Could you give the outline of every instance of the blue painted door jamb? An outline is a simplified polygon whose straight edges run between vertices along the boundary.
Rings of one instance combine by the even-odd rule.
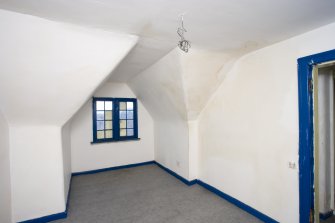
[[[298,59],[298,78],[299,112],[299,201],[300,223],[309,223],[310,214],[310,210],[314,208],[314,175],[313,171],[314,163],[314,149],[313,145],[314,141],[313,130],[313,91],[310,91],[309,86],[309,80],[313,78],[312,76],[313,66],[330,61],[335,61],[335,50],[325,52],[303,57]]]

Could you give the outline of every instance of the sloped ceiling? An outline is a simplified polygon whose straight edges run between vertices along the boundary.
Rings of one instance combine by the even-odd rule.
[[[1,31],[0,40],[0,107],[10,124],[55,125],[61,126],[75,113],[105,79],[136,43],[138,37],[97,30],[84,28],[72,25],[64,24],[26,15],[0,10],[0,27]]]
[[[181,113],[183,118],[190,120],[196,119],[212,94],[222,81],[225,75],[240,56],[257,49],[335,21],[335,14],[333,10],[335,6],[335,1],[331,0],[316,1],[312,0],[280,0],[238,0],[234,1],[222,0],[182,0],[178,1],[158,0],[144,0],[140,1],[128,0],[121,1],[111,0],[84,0],[78,1],[56,0],[0,0],[0,8],[63,22],[77,24],[83,26],[115,31],[139,36],[138,43],[110,75],[110,81],[131,82],[135,79],[139,80],[138,76],[144,78],[143,74],[146,69],[151,69],[159,64],[160,70],[168,69],[173,63],[158,62],[175,48],[178,41],[176,30],[179,25],[179,15],[185,13],[186,38],[190,40],[192,44],[191,51],[187,54],[180,52],[175,54],[179,70],[177,74],[177,79],[182,81],[178,97],[185,105],[176,105],[177,112]],[[174,89],[165,89],[167,96],[175,94]],[[160,82],[146,81],[155,84]],[[102,60],[96,63],[104,63]],[[105,52],[109,52],[106,47]]]
[[[139,44],[126,63],[122,63],[112,76],[112,80],[124,81],[128,80],[157,61],[175,47],[178,40],[176,30],[179,24],[178,15],[185,13],[185,26],[188,31],[186,37],[191,40],[192,46],[202,49],[219,51],[233,54],[238,51],[249,51],[260,48],[335,21],[335,0],[329,0],[316,1],[312,0],[252,0],[209,0],[205,1],[199,0],[181,0],[177,1],[161,0],[125,0],[121,1],[115,0],[83,0],[79,1],[57,0],[0,0],[0,8],[20,12],[54,20],[137,35],[141,38]]]

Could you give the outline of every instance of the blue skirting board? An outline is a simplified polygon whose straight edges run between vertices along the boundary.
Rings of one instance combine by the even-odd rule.
[[[169,173],[173,176],[180,180],[184,183],[189,186],[196,184],[197,184],[212,192],[217,195],[233,204],[252,215],[263,221],[267,223],[279,223],[279,222],[264,214],[236,199],[232,197],[212,186],[202,181],[197,179],[190,181],[187,180],[171,170],[167,168],[155,161],[156,164],[164,170]]]
[[[156,165],[165,171],[178,179],[186,185],[191,186],[197,184],[230,202],[238,207],[254,216],[267,223],[279,223],[277,221],[264,214],[236,199],[228,195],[214,187],[200,180],[196,179],[190,181],[179,175],[166,167],[155,161],[149,161],[145,162],[120,166],[100,169],[81,172],[72,173],[72,176],[75,176],[89,174],[93,174],[108,171],[123,169],[129,168],[146,165]],[[70,189],[69,190],[66,208],[65,212],[55,214],[34,219],[21,222],[19,223],[44,223],[60,219],[67,217],[67,213],[70,193]],[[71,181],[70,183],[70,187],[71,189]],[[321,219],[321,213],[320,216]]]
[[[67,217],[67,211],[59,213],[56,214],[53,214],[51,215],[38,218],[25,221],[19,222],[22,223],[44,223],[57,220],[62,219]]]
[[[176,173],[173,171],[165,167],[159,163],[155,161],[154,161],[156,165],[157,165],[164,170],[184,183],[189,186],[193,185],[197,183],[197,180],[196,179],[191,181],[189,181]]]
[[[332,216],[333,216],[333,211],[328,211],[330,212],[323,213],[319,213],[319,216],[321,220],[326,220]]]
[[[140,163],[132,164],[125,165],[113,167],[100,169],[87,171],[79,172],[72,173],[72,176],[84,175],[89,174],[93,174],[108,171],[123,169],[135,167],[139,166],[155,164],[157,162],[153,161],[147,161],[149,162],[144,162]]]

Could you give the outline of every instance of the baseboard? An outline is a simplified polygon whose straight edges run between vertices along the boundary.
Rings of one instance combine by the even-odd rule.
[[[93,174],[108,171],[123,169],[135,167],[140,166],[146,165],[155,164],[155,161],[148,161],[146,162],[138,163],[126,165],[119,166],[106,168],[99,169],[86,171],[80,172],[76,172],[72,173],[72,176],[84,175],[89,174]]]
[[[236,199],[223,192],[212,186],[202,181],[197,179],[190,181],[182,177],[173,171],[165,167],[156,161],[154,162],[161,168],[184,183],[189,186],[196,184],[197,184],[212,192],[217,195],[226,200],[245,211],[263,221],[267,223],[279,223],[279,222],[260,212],[255,209]]]
[[[208,184],[200,180],[197,180],[197,183],[201,186],[214,193],[222,198],[223,198],[231,203],[245,211],[261,220],[267,223],[279,223],[279,222],[260,212],[244,203],[232,197],[227,194]]]
[[[319,216],[321,220],[325,220],[329,218],[334,215],[333,212],[334,211],[328,211],[330,212],[323,213],[319,213]]]
[[[197,180],[196,179],[191,181],[189,181],[176,173],[173,171],[167,168],[156,161],[154,161],[155,164],[159,166],[159,167],[167,172],[178,179],[184,183],[189,186],[193,185],[197,183]]]
[[[67,211],[59,213],[46,216],[34,219],[18,222],[21,223],[44,223],[57,220],[66,218],[67,216]]]
[[[242,202],[234,198],[212,186],[202,181],[197,179],[190,181],[184,178],[173,171],[167,168],[159,163],[155,161],[149,161],[145,162],[120,166],[100,169],[87,171],[79,172],[72,173],[72,176],[75,176],[89,174],[93,174],[102,172],[122,169],[135,167],[139,166],[155,164],[162,169],[187,185],[190,186],[197,184],[212,192],[217,195],[238,207],[261,220],[267,223],[279,223],[279,222],[262,213]],[[67,199],[66,210],[63,212],[30,220],[19,222],[20,223],[44,223],[65,218],[67,217],[68,206],[71,189],[71,181]],[[328,212],[325,214],[320,213],[320,218],[324,220],[325,219],[333,215],[333,212]]]

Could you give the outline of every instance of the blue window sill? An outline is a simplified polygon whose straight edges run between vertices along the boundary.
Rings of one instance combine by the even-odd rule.
[[[92,141],[91,144],[109,143],[121,142],[130,141],[138,141],[142,138],[126,138],[124,139],[114,139],[108,140]]]

